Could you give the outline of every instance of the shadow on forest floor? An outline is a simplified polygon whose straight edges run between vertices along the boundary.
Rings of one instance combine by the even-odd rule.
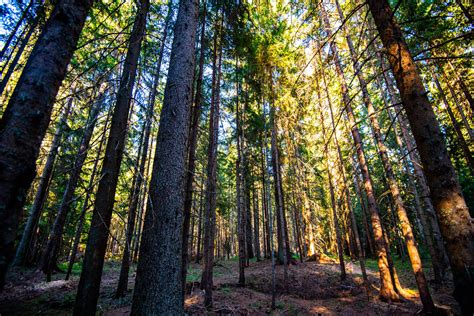
[[[421,309],[412,274],[403,267],[398,268],[402,283],[407,289],[410,296],[404,303],[384,303],[378,297],[378,271],[371,269],[370,259],[368,263],[370,287],[368,293],[363,285],[359,265],[350,261],[345,265],[348,275],[345,281],[340,281],[338,264],[329,258],[324,263],[306,262],[290,266],[288,292],[284,294],[283,281],[283,266],[277,266],[277,299],[276,310],[271,311],[271,262],[267,260],[259,262],[252,262],[246,270],[246,287],[237,287],[238,273],[238,261],[219,261],[214,268],[214,308],[208,312],[203,305],[204,292],[199,287],[201,268],[196,264],[190,264],[188,276],[188,293],[185,304],[186,311],[193,315],[215,314],[224,315],[308,315],[320,314],[329,315],[351,315],[355,314],[374,315],[412,315]],[[4,293],[0,294],[0,315],[70,315],[73,307],[80,269],[77,269],[69,281],[64,281],[64,274],[60,273],[53,276],[53,281],[48,283],[40,272],[31,270],[14,270],[10,275]],[[115,262],[107,262],[104,269],[98,308],[98,313],[106,315],[129,315],[135,272],[133,266],[129,280],[129,290],[126,297],[117,300],[113,298],[121,265]],[[437,303],[450,306],[457,312],[456,303],[449,294],[452,289],[444,287],[433,292]]]

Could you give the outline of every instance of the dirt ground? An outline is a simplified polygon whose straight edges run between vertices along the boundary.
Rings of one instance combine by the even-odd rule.
[[[348,276],[344,282],[340,282],[339,265],[329,260],[325,263],[307,262],[290,266],[288,278],[289,282],[288,291],[283,290],[283,266],[277,266],[276,284],[277,294],[275,311],[271,309],[271,262],[267,260],[259,262],[251,262],[249,267],[245,269],[246,287],[238,287],[238,261],[218,261],[214,269],[214,307],[210,310],[206,310],[203,305],[204,292],[199,289],[200,265],[190,264],[188,280],[189,294],[186,298],[185,304],[186,312],[190,315],[311,315],[414,315],[422,309],[413,279],[409,273],[400,273],[402,284],[407,290],[408,298],[400,303],[384,303],[378,297],[378,272],[368,270],[370,284],[367,291],[363,284],[359,266],[350,262],[346,265]],[[64,281],[64,274],[55,274],[53,281],[48,283],[40,272],[31,270],[16,270],[10,274],[6,288],[0,295],[0,315],[70,315],[73,307],[79,275],[73,275],[70,281]],[[132,270],[129,281],[129,290],[125,298],[113,299],[114,291],[118,280],[119,264],[108,261],[104,270],[98,307],[98,314],[113,316],[129,315],[135,274]],[[437,303],[449,307],[455,315],[458,312],[455,302],[449,294],[452,290],[447,286],[432,291]]]

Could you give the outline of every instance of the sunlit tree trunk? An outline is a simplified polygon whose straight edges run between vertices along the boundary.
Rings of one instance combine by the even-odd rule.
[[[362,175],[368,204],[368,209],[370,213],[375,244],[375,248],[377,257],[381,283],[380,296],[383,300],[392,301],[399,301],[399,296],[392,281],[388,259],[388,253],[387,246],[383,238],[383,229],[376,200],[372,182],[367,163],[359,130],[357,125],[352,106],[348,93],[348,88],[346,84],[343,70],[336,46],[332,43],[330,48],[333,55],[336,67],[336,71],[339,78],[344,107],[347,114],[348,121],[356,150],[360,171]],[[323,13],[323,17],[326,31],[329,35],[331,32],[329,22],[325,13],[324,6],[320,6]]]
[[[324,150],[323,148],[326,165],[328,180],[330,196],[331,208],[332,212],[334,229],[336,236],[336,242],[339,261],[340,269],[340,276],[342,281],[346,280],[346,275],[344,259],[344,253],[342,243],[342,239],[338,216],[336,206],[336,200],[332,173],[329,155],[328,154],[328,144],[331,139],[327,139],[326,130],[322,108],[320,108],[320,116],[321,126],[323,134],[323,141],[325,145]]]
[[[420,296],[425,312],[430,314],[434,312],[434,304],[430,293],[425,275],[423,271],[421,259],[417,248],[415,239],[409,219],[407,211],[401,196],[399,186],[394,174],[392,165],[388,156],[388,149],[383,141],[378,120],[367,86],[361,67],[357,59],[357,54],[351,39],[349,35],[346,35],[346,39],[349,49],[354,69],[362,91],[363,102],[367,108],[372,130],[378,149],[379,154],[395,207],[401,226],[405,240]],[[335,0],[340,19],[344,21],[344,16],[339,4],[338,0]]]
[[[321,67],[322,79],[323,79],[324,91],[325,91],[331,119],[331,126],[333,130],[334,143],[337,149],[338,158],[339,162],[339,166],[342,178],[344,184],[344,188],[345,202],[348,208],[349,214],[358,254],[361,270],[363,277],[364,282],[367,282],[367,275],[365,266],[365,262],[364,253],[361,244],[357,227],[356,219],[350,198],[350,194],[349,190],[348,183],[345,172],[343,162],[344,162],[336,131],[336,126],[334,118],[332,103],[330,97],[327,84],[325,71],[323,67]],[[320,93],[320,84],[318,79],[316,78],[317,91],[318,99],[322,103],[322,99]],[[322,64],[321,56],[322,55],[318,54],[319,58],[319,62]],[[321,120],[323,124],[323,116]],[[321,110],[321,116],[322,114],[322,108]],[[326,141],[329,143],[329,140]]]
[[[417,150],[413,143],[412,137],[409,131],[409,127],[404,116],[400,105],[396,105],[394,108],[397,113],[400,113],[397,118],[407,151],[413,166],[417,182],[420,188],[422,200],[425,208],[420,217],[422,221],[426,240],[430,240],[427,244],[432,244],[432,248],[429,246],[434,271],[435,281],[439,284],[445,277],[446,271],[449,265],[444,245],[438,223],[436,214],[430,196],[430,192],[421,165],[417,156]],[[384,73],[384,77],[388,90],[390,98],[392,104],[397,104],[398,100],[395,92],[393,88],[394,86],[392,79],[388,74]],[[384,60],[381,58],[381,63],[384,68]]]
[[[369,0],[368,4],[386,51],[400,94],[417,146],[431,193],[432,200],[437,213],[441,231],[443,236],[451,265],[455,287],[454,295],[460,304],[463,314],[468,315],[474,313],[474,301],[469,293],[474,293],[472,269],[474,265],[474,241],[472,222],[455,171],[449,157],[444,141],[431,105],[416,66],[398,25],[394,20],[391,8],[387,0]]]

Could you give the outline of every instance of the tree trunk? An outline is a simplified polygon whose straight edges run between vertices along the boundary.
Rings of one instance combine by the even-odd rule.
[[[254,245],[255,253],[257,261],[261,260],[260,246],[259,223],[259,216],[258,195],[257,191],[258,192],[254,187],[252,191],[253,204],[253,208],[254,230]]]
[[[265,137],[261,137],[261,160],[262,182],[262,207],[263,207],[265,222],[264,220],[265,229],[264,233],[265,239],[264,237],[265,243],[265,257],[270,257],[270,237],[269,220],[269,216],[268,212],[269,204],[272,201],[267,200],[267,187],[265,184],[266,179],[265,160],[266,159],[264,146],[267,146],[263,142]]]
[[[43,254],[40,265],[41,270],[50,278],[51,273],[57,268],[57,259],[59,252],[64,228],[71,205],[74,200],[74,193],[77,186],[84,163],[88,153],[90,143],[97,120],[98,115],[101,109],[103,100],[102,101],[103,96],[101,94],[93,105],[90,111],[88,120],[81,142],[79,149],[76,156],[73,168],[66,186],[60,206],[50,233],[50,236]]]
[[[336,70],[341,86],[341,92],[345,109],[349,122],[350,128],[357,154],[359,165],[363,178],[368,205],[368,209],[370,213],[373,233],[375,241],[375,246],[377,254],[381,285],[380,290],[380,298],[387,301],[399,301],[399,296],[396,292],[393,284],[389,267],[387,246],[383,238],[382,227],[382,223],[380,219],[378,206],[376,200],[372,182],[364,152],[362,140],[360,134],[352,107],[351,101],[348,94],[348,88],[345,81],[344,74],[336,46],[333,42],[330,47],[335,60]],[[324,17],[324,22],[327,34],[331,34],[329,22],[325,13],[324,6],[320,6]]]
[[[401,226],[405,240],[415,278],[424,310],[427,314],[431,314],[435,312],[434,303],[431,296],[426,278],[422,268],[421,260],[407,212],[401,196],[397,181],[390,161],[388,156],[387,149],[383,140],[375,110],[368,91],[367,84],[362,74],[362,70],[357,59],[357,55],[350,36],[346,34],[346,39],[348,44],[353,65],[356,74],[362,91],[363,102],[367,108],[372,130],[378,149],[379,154],[392,197]],[[335,0],[340,19],[344,21],[344,16],[339,4],[338,0]]]
[[[148,0],[141,0],[138,5],[138,9],[129,41],[127,54],[125,59],[114,111],[103,164],[96,196],[100,197],[95,202],[81,276],[79,283],[74,310],[74,315],[89,315],[95,313],[99,295],[100,285],[109,232],[121,162],[123,155],[128,126],[128,118],[139,56],[143,37],[145,32],[147,16],[150,4]]]
[[[184,314],[183,303],[182,274],[182,228],[186,165],[185,161],[186,149],[189,128],[188,123],[190,106],[192,101],[191,88],[193,80],[195,49],[195,40],[198,16],[198,0],[181,0],[174,30],[174,36],[169,65],[168,77],[165,89],[153,166],[152,177],[150,184],[148,204],[148,210],[146,214],[138,264],[136,282],[131,311],[131,315],[158,315],[165,314],[180,315]]]
[[[73,97],[70,97],[63,111],[61,118],[57,125],[55,134],[53,138],[46,162],[41,175],[33,204],[21,239],[17,249],[15,259],[12,265],[16,265],[20,266],[25,264],[26,262],[28,250],[31,244],[41,216],[46,197],[53,172],[55,161],[64,131],[67,125],[67,119],[70,113],[73,102]]]
[[[336,236],[336,240],[338,256],[340,268],[340,276],[342,282],[346,279],[346,274],[344,260],[344,255],[342,243],[342,239],[341,232],[338,219],[336,205],[336,201],[333,182],[327,145],[331,139],[326,140],[326,130],[325,126],[323,112],[321,108],[320,113],[320,117],[323,135],[323,140],[324,144],[326,144],[323,150],[326,163],[326,168],[328,179],[329,188],[330,194],[331,207],[333,218],[333,223]]]
[[[144,126],[144,133],[141,152],[139,150],[139,163],[140,163],[136,176],[136,182],[133,188],[132,198],[128,213],[126,240],[124,250],[116,293],[116,297],[122,297],[126,295],[128,284],[128,277],[131,257],[130,255],[130,251],[136,220],[140,194],[144,180],[145,170],[148,153],[149,142],[155,105],[157,90],[160,78],[161,67],[169,25],[172,14],[172,9],[169,5],[167,15],[165,22],[157,65],[152,88],[149,97]]]
[[[0,225],[2,229],[0,233],[0,290],[3,289],[7,267],[13,258],[14,252],[14,243],[27,192],[35,175],[35,165],[41,144],[48,127],[55,98],[66,73],[66,69],[75,49],[88,12],[92,4],[93,0],[58,0],[24,68],[0,122]]]
[[[469,293],[474,293],[474,275],[472,271],[474,266],[474,240],[472,223],[455,171],[451,162],[437,121],[413,59],[406,44],[399,26],[394,20],[391,8],[386,0],[369,0],[368,4],[388,56],[400,93],[417,146],[430,190],[433,203],[438,216],[440,227],[446,246],[452,270],[455,287],[454,295],[460,304],[463,314],[468,315],[474,313],[474,302]]]
[[[239,101],[240,85],[239,78],[236,83],[236,112],[237,146],[236,175],[236,187],[237,209],[237,215],[238,223],[237,221],[238,241],[239,267],[239,285],[245,286],[245,275],[246,257],[245,232],[246,214],[244,210],[243,191],[243,178],[244,180],[242,164],[242,146],[241,119]],[[239,74],[239,62],[237,58],[236,65],[236,73]]]
[[[428,244],[432,244],[430,254],[432,261],[435,279],[436,283],[441,283],[445,278],[446,271],[449,265],[447,256],[444,244],[439,227],[436,214],[430,196],[430,192],[420,163],[417,156],[417,149],[413,144],[412,136],[409,132],[408,123],[403,115],[401,106],[397,105],[394,110],[398,113],[397,118],[405,144],[407,148],[408,154],[412,163],[417,182],[421,190],[421,196],[425,208],[420,217],[423,223],[424,233]],[[388,74],[384,73],[384,77],[392,104],[397,104],[398,102],[393,86],[392,78]],[[382,67],[385,68],[383,59],[379,56],[381,61]]]
[[[213,279],[214,251],[215,247],[216,221],[217,183],[217,156],[219,128],[220,96],[221,69],[222,63],[222,53],[223,25],[221,20],[218,26],[217,21],[214,31],[214,48],[213,65],[212,84],[211,103],[209,127],[207,174],[204,224],[203,257],[203,271],[201,281],[201,288],[205,290],[204,306],[208,308],[212,307],[213,303],[212,295]]]
[[[184,212],[183,229],[183,239],[182,270],[182,275],[183,289],[185,289],[186,281],[188,258],[189,223],[190,219],[193,199],[193,187],[196,164],[196,152],[198,137],[198,132],[200,120],[202,103],[203,96],[202,96],[205,55],[206,43],[205,29],[206,23],[206,13],[207,9],[205,0],[203,4],[200,46],[200,51],[198,75],[196,82],[196,90],[194,102],[194,107],[192,111],[191,126],[189,133],[189,145],[187,161],[187,165]]]
[[[276,213],[277,213],[277,229],[279,249],[279,253],[278,255],[283,265],[284,275],[283,287],[285,292],[288,292],[288,269],[289,259],[291,258],[291,254],[289,254],[288,238],[283,201],[283,195],[280,164],[279,153],[277,142],[276,120],[274,103],[272,104],[270,119],[272,123],[271,138],[272,165],[274,177]],[[271,79],[269,84],[273,84]]]

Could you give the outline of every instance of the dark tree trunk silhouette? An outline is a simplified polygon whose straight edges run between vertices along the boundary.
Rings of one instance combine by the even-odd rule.
[[[128,119],[137,66],[143,37],[145,32],[147,16],[150,4],[148,0],[141,0],[139,4],[129,41],[128,49],[123,68],[109,135],[105,152],[105,156],[101,172],[101,177],[98,187],[96,196],[100,197],[95,202],[88,242],[86,248],[81,276],[79,283],[74,310],[74,315],[90,315],[95,313],[99,295],[100,285],[109,232],[120,168],[128,126]]]
[[[56,4],[25,66],[4,113],[0,121],[0,225],[2,229],[0,233],[0,290],[3,289],[7,267],[13,258],[14,252],[14,243],[27,192],[35,175],[35,163],[38,156],[40,147],[50,121],[52,108],[60,85],[66,73],[66,69],[76,47],[78,39],[93,1],[89,0],[60,0]]]
[[[141,151],[139,157],[139,166],[135,173],[136,180],[133,187],[132,198],[128,213],[126,239],[117,288],[116,293],[116,297],[122,297],[126,295],[128,284],[128,277],[130,266],[132,241],[134,233],[140,194],[142,190],[142,185],[145,180],[145,170],[148,154],[148,150],[156,99],[157,90],[160,78],[162,61],[164,53],[172,11],[171,5],[169,5],[162,36],[159,54],[151,92],[149,97],[145,120],[143,128],[143,138]]]

